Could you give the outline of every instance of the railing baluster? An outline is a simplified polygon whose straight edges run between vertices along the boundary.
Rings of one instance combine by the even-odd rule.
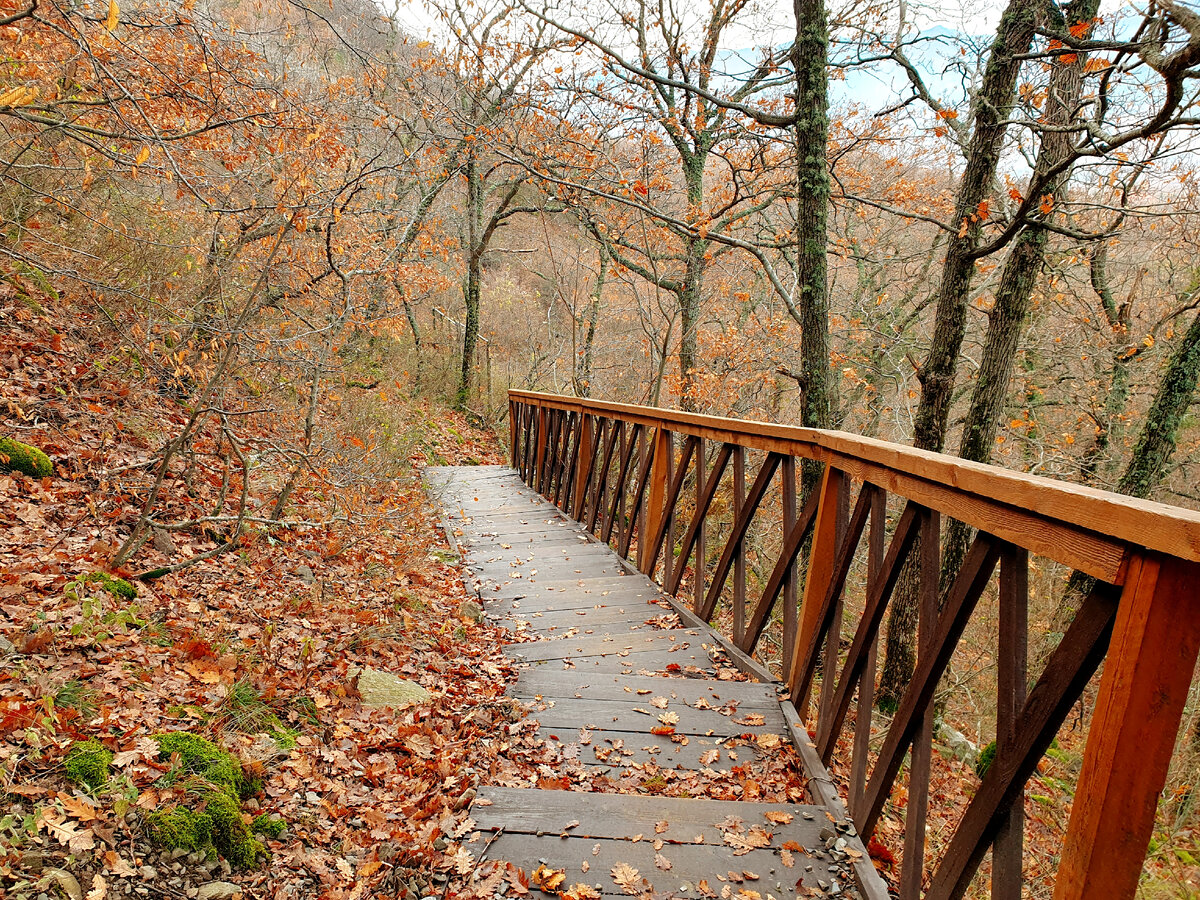
[[[1035,687],[1031,690],[1018,718],[1022,727],[1004,753],[998,751],[979,788],[969,804],[932,879],[924,900],[959,900],[966,891],[980,860],[993,840],[999,821],[998,811],[1009,809],[1102,660],[1109,646],[1118,607],[1119,589],[1100,582],[1084,601],[1059,645],[1052,653]],[[1105,792],[1101,785],[1093,796],[1077,792],[1092,803]],[[866,819],[854,818],[862,834],[870,834],[863,826]],[[1119,896],[1105,890],[1091,896]]]
[[[744,642],[746,594],[746,555],[744,542],[738,544],[734,559],[733,640],[736,645],[741,646]],[[745,502],[746,487],[745,482],[745,450],[739,445],[734,445],[732,450],[734,466],[733,485],[733,506],[735,521],[740,515]]]
[[[837,552],[841,495],[846,489],[846,475],[832,466],[827,466],[819,486],[819,507],[809,556],[799,630],[789,648],[799,648],[805,652],[812,645],[817,632],[821,608],[832,581]],[[788,682],[793,701],[802,718],[807,718],[810,688],[799,689],[806,670],[816,662],[815,657],[795,669],[795,677],[791,677],[790,662]],[[831,678],[834,673],[827,671],[824,677]]]
[[[794,566],[789,566],[786,571],[783,589],[783,615],[781,663],[782,679],[787,683],[791,682],[792,655],[791,648],[795,645],[798,631],[798,580]],[[783,458],[782,469],[782,502],[783,534],[788,535],[796,524],[797,512],[796,467],[795,456],[788,455]]]
[[[889,599],[899,577],[901,569],[915,541],[920,507],[910,500],[901,516],[886,555],[880,577],[868,595],[864,611],[839,679],[826,731],[835,736],[839,733],[865,662],[866,648],[874,643]],[[819,741],[818,752],[824,757]]]
[[[701,507],[705,485],[706,447],[704,440],[700,438],[695,455],[695,473],[696,517],[698,525],[694,547],[693,568],[693,611],[703,606],[705,577],[705,540],[707,507],[702,512]]]
[[[908,796],[905,814],[905,840],[899,889],[901,900],[918,900],[922,891],[926,826],[931,769],[933,725],[932,684],[929,697],[906,712],[918,723],[912,740],[908,778]],[[933,632],[937,621],[940,565],[940,519],[936,512],[925,510],[922,519],[919,547],[920,607],[918,621],[918,668],[924,668],[923,662],[933,655],[935,648]],[[952,645],[946,649],[947,660],[953,649]],[[956,635],[952,644],[958,644]]]
[[[797,641],[792,666],[798,677],[795,683],[797,696],[809,696],[817,662],[823,637],[828,648],[832,643],[835,652],[831,655],[827,650],[817,723],[828,721],[836,682],[838,644],[840,640],[840,601],[846,580],[865,526],[869,510],[870,493],[864,489],[860,494],[853,514],[834,554],[834,563],[824,597],[812,617],[815,621],[815,627],[805,646]],[[811,506],[816,496],[815,491],[805,507]],[[818,727],[818,741],[824,734],[823,727]],[[835,622],[838,626],[836,632],[833,627]]]
[[[1106,661],[1075,795],[1086,800],[1073,806],[1054,895],[1055,900],[1077,900],[1098,896],[1131,897],[1137,888],[1142,857],[1151,838],[1159,793],[1165,784],[1200,647],[1200,565],[1146,551],[1131,558],[1112,635],[1114,650]]]
[[[818,510],[819,495],[814,491],[807,500],[803,509],[789,532],[785,534],[779,557],[762,594],[755,606],[744,631],[743,642],[739,645],[744,652],[751,653],[766,626],[771,611],[790,571],[794,569],[796,559],[803,543],[811,529]]]
[[[586,502],[588,489],[594,470],[595,458],[599,433],[595,426],[594,416],[585,412],[581,417],[581,432],[579,442],[579,451],[581,456],[576,474],[571,514],[577,521],[583,521],[586,514]]]
[[[535,481],[534,488],[541,494],[544,481],[548,418],[548,410],[544,407],[539,407],[537,414],[537,441],[535,459]]]
[[[588,530],[594,534],[602,511],[606,509],[606,501],[610,468],[612,459],[620,432],[624,429],[624,424],[621,420],[609,419],[608,439],[596,488],[595,496],[587,525]]]
[[[644,518],[644,498],[652,466],[653,456],[651,449],[651,437],[648,429],[642,429],[638,450],[639,464],[626,527],[621,536],[618,552],[622,557],[627,559],[635,528],[639,521]],[[639,546],[642,540],[642,536],[639,530]]]
[[[691,457],[695,450],[696,438],[689,436],[685,442],[680,460],[672,475],[669,487],[666,488],[661,506],[662,515],[654,525],[648,550],[647,567],[642,570],[648,574],[652,572],[659,553],[662,549],[667,523],[674,512]],[[676,566],[682,566],[685,560],[676,560]],[[667,471],[664,459],[663,473]],[[670,453],[668,441],[666,452]],[[669,554],[672,548],[668,548]]]
[[[1026,699],[1027,635],[1028,627],[1028,553],[1023,549],[1008,544],[1002,553],[1000,568],[997,706],[997,749],[1010,752],[1018,725],[1017,717]],[[1001,817],[992,852],[992,900],[1020,900],[1023,884],[1023,854],[1024,794],[1022,790],[1017,796],[1010,811]]]
[[[714,498],[722,476],[732,455],[732,445],[724,444],[719,452],[711,473],[698,489],[696,511],[684,535],[680,551],[680,564],[669,578],[664,579],[663,585],[667,594],[675,595],[681,583],[686,560],[694,546],[699,542],[702,532],[702,523]]]
[[[858,686],[849,797],[851,814],[855,817],[859,815],[865,789],[869,758],[872,712],[875,682],[878,638],[876,637],[867,648],[866,660]],[[872,484],[863,484],[863,491],[870,491],[870,528],[868,538],[867,590],[869,594],[880,577],[883,560],[886,523],[886,493]]]
[[[606,512],[604,528],[600,538],[605,544],[610,542],[613,529],[625,508],[628,474],[632,455],[643,427],[636,423],[623,441],[622,451],[615,489],[609,508]]]
[[[744,539],[750,524],[783,457],[779,454],[771,452],[767,455],[751,488],[739,516],[735,521],[719,562],[714,572],[713,579],[706,596],[703,607],[696,612],[705,621],[710,620],[718,598],[728,576],[734,555]]]
[[[652,547],[654,536],[661,531],[664,517],[669,517],[670,513],[665,507],[665,500],[668,486],[672,479],[671,473],[673,450],[673,434],[659,425],[655,433],[647,517],[647,536],[639,536],[638,567],[642,573],[652,576],[656,565],[657,547]]]

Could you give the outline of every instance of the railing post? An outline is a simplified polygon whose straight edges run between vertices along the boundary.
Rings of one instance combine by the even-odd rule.
[[[656,428],[649,488],[647,522],[647,535],[652,538],[657,535],[662,525],[666,511],[664,507],[669,475],[671,448],[670,433],[661,425]],[[651,540],[643,541],[639,540],[638,557],[638,567],[641,572],[652,577],[657,559],[650,557],[649,550]]]
[[[537,413],[537,441],[534,465],[534,472],[535,478],[530,481],[531,485],[540,492],[544,491],[545,471],[545,459],[547,443],[548,421],[548,410],[544,407],[539,407]]]
[[[518,467],[518,435],[517,416],[518,404],[510,397],[509,403],[510,439],[510,459],[511,465],[514,469]]]
[[[581,408],[580,412],[581,420],[577,452],[578,460],[575,472],[574,499],[571,508],[571,513],[575,519],[582,521],[584,501],[588,479],[592,464],[592,449],[594,430],[593,417]]]
[[[1095,897],[1134,898],[1153,826],[1159,795],[1165,782],[1200,645],[1200,565],[1146,552],[1130,559],[1104,668],[1054,892],[1054,900],[1082,900]]]
[[[798,632],[792,647],[784,650],[791,653],[788,682],[793,702],[802,719],[807,716],[808,697],[794,697],[803,675],[798,669],[801,656],[809,646],[819,626],[820,611],[834,574],[835,559],[839,538],[839,522],[843,491],[847,490],[845,474],[827,465],[821,479],[819,503],[809,555],[808,571],[801,603]]]

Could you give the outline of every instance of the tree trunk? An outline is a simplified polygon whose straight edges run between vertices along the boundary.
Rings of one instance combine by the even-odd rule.
[[[798,305],[801,321],[801,426],[826,429],[833,425],[836,385],[830,374],[829,330],[829,300],[826,249],[830,178],[827,161],[828,131],[827,63],[828,35],[824,0],[794,0],[796,35],[794,62],[797,86],[796,158],[797,174],[797,253]],[[822,466],[806,459],[802,464],[802,490],[804,497],[817,485]]]
[[[952,224],[960,229],[949,240],[937,295],[935,325],[930,350],[918,374],[922,390],[914,425],[914,447],[939,452],[943,449],[960,351],[965,332],[968,303],[982,225],[981,204],[987,199],[994,181],[1022,61],[1020,57],[1031,49],[1042,0],[1010,0],[999,24],[975,106],[974,125]],[[889,608],[885,658],[877,701],[881,709],[895,709],[912,675],[918,602],[917,565],[907,564]],[[919,547],[914,545],[909,561],[920,559]]]
[[[467,156],[465,168],[467,185],[467,226],[468,230],[467,265],[463,288],[465,312],[459,383],[455,398],[455,408],[465,411],[471,386],[479,327],[483,245],[483,185],[475,153],[471,150]]]
[[[591,383],[594,347],[602,295],[606,279],[609,255],[603,243],[600,242],[598,252],[598,271],[588,310],[583,346],[579,358],[579,364],[576,376],[576,395],[588,398],[591,394]]]
[[[681,329],[679,351],[681,386],[680,408],[691,412],[697,409],[698,332],[702,310],[702,294],[709,242],[702,238],[690,237],[685,240],[685,271],[681,288],[678,293]],[[684,159],[684,174],[689,210],[699,210],[703,203],[703,169],[707,151],[699,151]]]

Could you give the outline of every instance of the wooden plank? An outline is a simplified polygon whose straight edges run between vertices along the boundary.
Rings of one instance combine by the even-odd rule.
[[[683,658],[694,655],[683,651],[692,649],[704,652],[701,647],[703,635],[696,629],[677,629],[669,632],[643,633],[610,636],[602,638],[580,637],[511,645],[506,648],[506,652],[531,662],[568,658],[576,656],[609,655],[627,655],[656,652],[671,652]]]
[[[663,693],[652,695],[639,696],[626,700],[609,700],[557,698],[535,705],[528,715],[546,727],[578,729],[582,728],[647,733],[660,724],[657,716],[670,712],[677,714],[680,720],[674,726],[676,734],[719,736],[728,737],[746,734],[784,734],[786,725],[777,705],[765,713],[759,709],[750,711],[750,721],[764,720],[757,726],[747,721],[747,713],[731,708],[723,712],[715,709],[697,708]],[[666,706],[654,706],[650,700],[666,701]]]
[[[652,469],[647,514],[647,533],[652,538],[662,530],[664,518],[667,514],[664,505],[667,486],[671,479],[670,471],[672,459],[672,434],[663,428],[657,428],[655,434],[654,448],[652,455]],[[638,559],[637,568],[648,576],[654,573],[656,555],[649,552],[650,542],[639,538]]]
[[[702,844],[673,843],[656,852],[653,846],[654,820],[649,820],[643,840],[634,843],[628,840],[598,840],[594,838],[560,838],[558,834],[528,835],[502,833],[488,849],[487,858],[511,862],[530,873],[543,861],[567,873],[565,888],[581,881],[590,885],[599,884],[602,897],[628,897],[615,883],[610,873],[613,867],[621,863],[631,866],[652,886],[644,896],[667,896],[684,900],[704,897],[698,886],[701,879],[706,881],[711,897],[728,882],[728,872],[752,871],[758,878],[735,886],[753,889],[763,897],[767,891],[780,900],[796,897],[795,882],[800,881],[810,890],[819,890],[818,882],[842,881],[842,868],[831,870],[828,862],[805,853],[792,854],[794,868],[784,868],[778,850],[758,849],[736,856],[734,848],[720,843]],[[483,848],[487,836],[482,834],[475,842],[466,844],[468,849]],[[671,870],[665,872],[655,864],[660,857]],[[583,867],[584,861],[589,865],[585,874]]]
[[[513,695],[530,698],[542,695],[546,696],[606,700],[622,700],[630,697],[663,695],[693,705],[702,699],[709,705],[718,706],[733,702],[743,709],[778,708],[778,696],[773,685],[750,682],[718,682],[682,677],[621,675],[615,674],[595,676],[536,667],[523,669],[512,689]],[[638,694],[648,690],[651,694]]]
[[[1117,898],[1133,898],[1152,830],[1159,795],[1165,783],[1200,646],[1200,566],[1157,555],[1135,556],[1121,598],[1075,795],[1087,801],[1074,803],[1055,889],[1054,900],[1075,900],[1102,895]]]

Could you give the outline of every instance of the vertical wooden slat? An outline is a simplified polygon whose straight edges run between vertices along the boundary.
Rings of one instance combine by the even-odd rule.
[[[548,409],[539,406],[537,417],[537,441],[535,457],[536,474],[534,488],[541,493],[544,480],[545,462],[548,424]]]
[[[836,586],[836,595],[826,601],[828,610],[826,614],[829,624],[825,644],[823,671],[832,673],[837,671],[844,614],[843,594],[844,576],[840,576],[842,580]],[[847,528],[847,510],[849,498],[849,485],[845,483],[839,493],[836,514],[836,530],[839,547],[844,546]],[[822,680],[819,703],[819,715],[827,718],[832,704],[835,680],[832,676]],[[864,521],[869,511],[869,494],[863,496],[861,491],[856,506],[856,511],[860,508]],[[861,529],[854,538],[852,546],[856,547],[861,534]]]
[[[923,883],[925,838],[932,750],[933,713],[932,704],[925,704],[920,713],[920,721],[912,743],[908,780],[908,798],[905,816],[905,839],[899,890],[901,900],[919,900]],[[940,518],[937,512],[925,510],[922,519],[919,548],[920,604],[918,627],[918,656],[930,654],[932,647],[933,630],[937,619],[940,548]]]
[[[696,514],[698,525],[694,547],[693,568],[693,611],[703,607],[705,580],[705,541],[707,506],[704,502],[706,451],[705,443],[702,439],[698,441],[695,457],[696,484],[695,488],[696,506]]]
[[[742,543],[752,520],[782,459],[780,454],[769,452],[763,462],[756,477],[749,490],[740,514],[734,523],[722,554],[713,574],[713,579],[706,595],[703,608],[696,613],[707,621],[710,617],[730,571],[735,553]]]
[[[1154,823],[1158,798],[1166,779],[1200,646],[1200,565],[1147,552],[1133,557],[1129,563],[1076,790],[1077,801],[1073,806],[1054,894],[1055,900],[1082,900],[1096,897],[1133,898]]]
[[[588,530],[595,533],[598,521],[602,521],[600,516],[607,508],[607,496],[611,463],[620,433],[624,428],[624,422],[615,418],[609,421],[609,434],[595,491],[595,496],[588,522]]]
[[[1008,544],[1001,555],[999,603],[997,738],[997,750],[1011,753],[1014,746],[1019,713],[1026,700],[1028,609],[1028,551]],[[1022,789],[1008,813],[1002,817],[993,847],[992,866],[992,900],[1020,900],[1023,884],[1023,855],[1024,793]]]
[[[744,639],[746,594],[746,557],[744,543],[738,545],[734,556],[733,637],[735,643],[740,647]],[[739,517],[745,502],[746,487],[745,482],[745,450],[740,446],[735,446],[732,451],[734,464],[733,483],[734,519]]]
[[[783,587],[783,619],[782,642],[782,679],[787,683],[791,683],[791,670],[793,663],[793,648],[796,644],[798,633],[798,580],[794,565],[787,569]],[[788,535],[795,526],[797,514],[796,469],[795,457],[789,455],[784,458],[781,466],[783,534]],[[805,711],[801,710],[802,717]]]
[[[634,451],[644,426],[636,423],[623,438],[621,457],[615,487],[615,491],[607,511],[601,539],[605,544],[611,540],[613,530],[625,510],[629,469]]]
[[[866,660],[858,688],[849,796],[851,814],[857,818],[860,812],[869,760],[872,712],[876,673],[877,645],[877,636],[868,647]],[[873,485],[864,484],[863,490],[871,490],[870,530],[868,537],[868,557],[867,590],[869,595],[879,578],[883,560],[886,520],[886,493]]]
[[[665,584],[672,578],[676,565],[674,551],[676,540],[676,518],[673,508],[668,514],[666,520],[666,540],[665,551],[662,555],[663,559],[662,579],[661,583]],[[670,446],[666,457],[666,483],[670,484],[672,480],[675,462],[674,457],[673,441],[668,433]],[[655,532],[648,524],[646,537],[650,538]],[[652,572],[647,574],[653,576]]]
[[[584,412],[581,417],[581,433],[579,443],[580,460],[576,473],[576,482],[574,486],[574,497],[571,509],[571,513],[576,520],[582,522],[586,513],[585,507],[587,490],[594,468],[595,440],[596,436],[593,416]]]
[[[639,540],[638,569],[645,574],[652,576],[656,561],[651,543],[654,535],[661,529],[664,515],[668,514],[664,507],[666,494],[670,475],[672,448],[672,434],[661,426],[656,429],[652,462],[647,523],[647,533],[651,540]]]
[[[820,610],[832,579],[838,540],[838,521],[841,492],[845,490],[845,474],[827,465],[821,480],[816,524],[809,554],[809,565],[805,583],[799,628],[793,643],[787,645],[794,657],[809,647],[817,631]],[[795,666],[790,666],[788,681],[793,701],[802,719],[808,716],[808,690],[803,697],[794,695],[804,674]],[[825,678],[833,678],[833,672],[825,672]]]
[[[511,467],[517,469],[517,460],[518,426],[517,422],[518,404],[513,398],[509,398],[508,408],[509,412],[510,448],[509,458]]]
[[[997,812],[1009,808],[1100,664],[1108,648],[1120,592],[1110,584],[1098,583],[1083,603],[1059,645],[1053,651],[1019,715],[1021,725],[1010,751],[997,753],[981,785],[967,807],[931,881],[925,900],[960,900],[966,892],[981,858],[993,841],[999,819]],[[1090,896],[1098,897],[1123,896],[1103,890]],[[862,818],[855,817],[860,833],[868,834]],[[1099,794],[1103,795],[1106,786],[1100,785]]]
[[[640,521],[644,522],[645,514],[644,498],[652,466],[653,456],[651,445],[652,440],[648,429],[642,429],[639,439],[637,454],[639,462],[634,491],[631,497],[626,528],[621,534],[618,552],[623,558],[627,558],[635,529]],[[644,537],[639,531],[639,545]]]
[[[656,523],[656,527],[649,535],[647,563],[649,567],[645,574],[651,574],[656,564],[658,555],[662,548],[667,523],[674,512],[691,457],[695,450],[697,439],[689,436],[685,441],[678,467],[673,473],[664,493],[661,515]],[[677,564],[682,565],[684,561],[680,560]]]
[[[698,494],[696,509],[682,540],[680,547],[680,562],[685,563],[694,546],[700,538],[704,520],[710,507],[732,454],[732,445],[723,444],[713,465],[712,469]],[[682,580],[684,565],[675,568],[670,577],[664,577],[662,584],[667,593],[675,595]]]

